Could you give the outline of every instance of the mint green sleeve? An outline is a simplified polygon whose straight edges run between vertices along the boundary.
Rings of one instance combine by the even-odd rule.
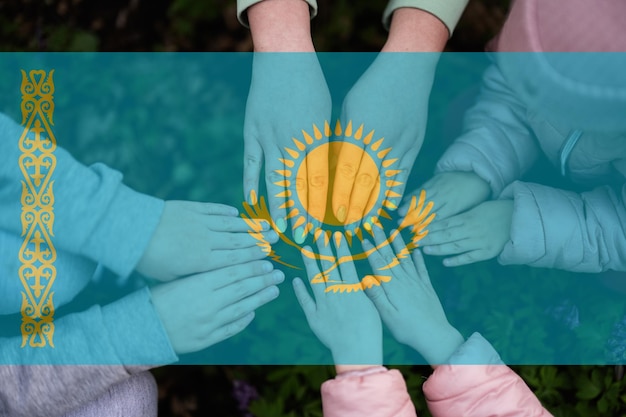
[[[250,7],[257,3],[264,0],[237,0],[237,16],[240,23],[249,29],[249,25],[246,10]],[[317,4],[317,0],[303,0],[308,3],[312,20],[317,14],[318,7]]]
[[[394,11],[399,8],[417,8],[428,12],[440,19],[446,26],[451,36],[469,0],[390,0],[383,14],[383,25],[388,31],[391,21],[391,17]]]

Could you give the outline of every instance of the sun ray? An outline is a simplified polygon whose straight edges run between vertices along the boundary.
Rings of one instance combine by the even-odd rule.
[[[293,225],[293,227],[294,229],[300,226],[306,222],[306,218],[304,216],[300,216],[295,222]]]
[[[286,147],[285,150],[292,158],[297,159],[299,157],[299,153],[296,151],[292,149]]]
[[[279,161],[283,163],[286,166],[290,168],[293,168],[295,164],[295,162],[291,160],[280,158],[279,157]]]
[[[286,208],[290,208],[294,206],[295,204],[294,200],[288,200],[280,206],[277,208],[281,209]]]
[[[385,172],[385,176],[388,177],[392,177],[402,172],[402,170],[388,170],[386,171]]]
[[[387,168],[396,162],[399,159],[395,158],[397,159],[391,159],[383,161],[382,165],[383,165],[384,168]]]
[[[310,145],[311,144],[313,143],[313,139],[310,135],[309,133],[308,133],[304,130],[302,130],[303,138],[304,138],[306,143]],[[302,150],[304,150],[303,148]]]
[[[372,139],[375,132],[373,129],[371,132],[369,132],[363,140],[363,141],[365,145],[369,145]]]
[[[357,130],[354,135],[354,139],[359,140],[362,138],[363,130],[364,126],[362,123]]]
[[[299,214],[299,210],[296,208],[295,208],[290,211],[290,212],[286,217],[286,219],[289,219],[294,217],[298,215]]]
[[[379,152],[378,153],[377,155],[379,159],[383,159],[392,149],[391,147],[386,149],[385,149]]]
[[[377,213],[378,215],[379,216],[385,218],[389,220],[393,219],[392,218],[383,208],[380,208]]]
[[[357,227],[355,230],[355,234],[359,239],[361,241],[363,240],[363,236],[362,231],[360,227]]]
[[[329,124],[328,121],[325,121],[324,124],[324,134],[326,137],[330,137],[331,135],[331,129]]]
[[[322,233],[323,233],[323,230],[320,228],[318,228],[314,233],[314,240],[317,241]]]
[[[324,245],[327,246],[328,246],[330,240],[331,234],[331,232],[330,231],[326,231],[324,234]]]
[[[342,132],[342,128],[339,118],[336,123],[334,132],[335,136],[341,136]]]
[[[283,187],[289,187],[291,184],[289,180],[282,180],[274,183],[274,185],[280,186]]]
[[[284,177],[291,177],[292,174],[290,170],[275,170],[274,172]]]
[[[384,141],[384,137],[382,138],[381,138],[372,145],[371,148],[373,151],[377,151],[381,145]]]
[[[347,125],[345,129],[344,136],[347,137],[351,137],[352,135],[352,121],[350,120]]]
[[[336,248],[339,248],[341,244],[342,234],[339,232],[334,233],[334,236],[333,236]]]
[[[353,236],[351,231],[349,230],[348,229],[345,233],[346,242],[347,241],[349,246],[352,246],[352,241]]]
[[[382,205],[387,208],[393,209],[397,209],[397,205],[386,199],[384,201],[383,199]]]
[[[393,198],[396,197],[401,197],[401,194],[398,193],[392,190],[386,190],[385,195],[387,197]]]
[[[285,190],[277,194],[275,194],[275,197],[290,197],[291,195],[291,190]]]
[[[304,232],[303,230],[303,235],[305,235],[305,236],[313,229],[314,225],[310,222],[305,226]]]
[[[389,187],[393,187],[398,186],[403,184],[403,183],[398,181],[392,180],[387,180],[386,182],[386,186]]]
[[[293,137],[292,136],[292,140],[299,151],[303,151],[306,149],[306,145],[300,141]],[[306,133],[303,129],[303,134],[307,134]],[[310,139],[310,136],[309,137]]]
[[[314,124],[313,123],[313,128],[314,136],[316,140],[320,140],[322,138],[322,134],[318,127]]]

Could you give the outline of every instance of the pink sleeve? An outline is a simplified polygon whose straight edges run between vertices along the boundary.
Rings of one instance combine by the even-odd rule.
[[[370,372],[360,372],[339,376],[322,384],[321,390],[324,417],[416,417],[416,411],[408,393],[404,378],[398,370],[387,370],[381,366],[378,371]]]
[[[506,365],[455,365],[439,366],[430,378],[424,383],[423,388],[430,410],[434,417],[462,416],[469,417],[479,416],[534,417],[547,417],[551,415],[541,404],[522,379]]]

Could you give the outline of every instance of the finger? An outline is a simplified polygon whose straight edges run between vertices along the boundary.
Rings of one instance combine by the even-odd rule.
[[[316,306],[315,302],[308,292],[303,282],[300,278],[295,278],[293,281],[293,286],[296,297],[307,319],[307,321],[311,321],[316,311]]]
[[[237,266],[266,258],[269,254],[260,246],[241,249],[225,250],[216,250],[211,252],[206,261],[207,269],[211,270],[233,266]]]
[[[423,247],[423,252],[429,255],[442,256],[463,253],[472,250],[478,249],[473,239],[466,238],[452,242],[438,245],[428,246]]]
[[[340,271],[341,279],[346,283],[352,284],[360,282],[352,257],[352,256],[349,250],[348,243],[343,240],[341,232],[335,232],[334,240]]]
[[[220,302],[225,303],[222,305],[229,305],[248,297],[266,288],[282,283],[285,277],[283,272],[279,270],[275,270],[270,273],[260,276],[256,276],[240,280],[227,285],[219,289],[220,293]]]
[[[419,195],[423,189],[426,193],[426,197],[428,200],[432,200],[436,197],[438,193],[438,189],[435,185],[438,177],[434,177],[427,181],[419,187],[414,190],[403,199],[401,206],[398,211],[398,214],[402,216],[406,216],[410,207],[410,204],[413,197],[419,198]]]
[[[469,237],[466,228],[460,227],[453,227],[447,229],[432,231],[429,227],[428,233],[422,240],[420,243],[422,247],[441,245],[458,241],[466,239]]]
[[[222,322],[229,322],[237,320],[245,316],[278,297],[280,292],[277,286],[271,286],[260,291],[250,296],[228,306],[222,309],[217,315],[217,319]]]
[[[413,261],[414,266],[415,264],[415,270],[417,273],[417,277],[423,281],[426,284],[432,288],[432,284],[426,267],[422,253],[419,249],[415,249],[412,255]]]
[[[385,260],[388,265],[392,264],[396,258],[394,252],[388,239],[383,230],[377,227],[373,227],[374,237],[377,248],[378,251]]]
[[[257,139],[252,137],[244,139],[244,173],[243,177],[244,195],[245,201],[249,204],[253,205],[257,203],[256,199],[259,194],[259,181],[263,157],[263,151]]]
[[[240,249],[254,247],[258,245],[260,241],[250,233],[214,233],[211,237],[211,244],[214,249]],[[265,241],[271,243],[276,243],[278,239],[278,235],[273,230],[262,234]]]
[[[337,257],[333,253],[331,248],[330,241],[326,244],[325,237],[321,234],[316,243],[318,248],[318,252],[321,257],[320,266],[321,264],[322,271],[326,274],[328,279],[333,281],[340,282],[341,278],[338,270]],[[331,235],[331,240],[333,237]]]
[[[209,340],[206,344],[206,346],[210,346],[220,342],[236,335],[243,331],[254,320],[255,316],[255,312],[251,312],[247,314],[247,315],[229,323],[223,325],[214,330],[212,330],[208,337]]]
[[[415,161],[417,155],[417,151],[412,151],[401,158],[399,163],[388,164],[394,159],[387,159],[381,163],[384,171],[380,174],[384,176],[387,187],[391,192],[386,199],[388,202],[386,207],[392,210],[396,210],[400,206],[402,197],[405,191],[412,166]],[[387,167],[384,165],[390,165]]]
[[[284,171],[284,167],[281,162],[282,154],[278,151],[266,154],[266,185],[268,197],[268,203],[270,214],[275,223],[277,228],[280,233],[284,233],[287,228],[287,208],[289,199],[286,198],[287,192],[292,186],[293,179],[284,177],[286,176],[280,171]]]
[[[482,251],[480,250],[473,250],[475,251],[470,251],[457,256],[444,259],[443,265],[447,267],[453,267],[471,264],[477,262],[489,259],[491,258]]]
[[[204,224],[211,230],[218,232],[250,232],[252,229],[249,223],[251,220],[236,217],[218,216],[207,216]],[[262,226],[262,230],[266,231],[270,229],[268,222],[264,220],[252,219],[256,222],[260,222]]]
[[[382,256],[379,251],[376,250],[372,243],[368,240],[364,239],[362,243],[363,248],[368,254],[368,261],[374,272],[378,271],[387,266],[387,262]]]
[[[318,227],[324,220],[326,216],[326,210],[328,194],[329,180],[329,162],[328,147],[324,146],[317,148],[309,154],[308,159],[307,171],[308,201],[308,222]]]
[[[189,210],[196,212],[200,214],[208,215],[229,216],[237,216],[239,213],[238,209],[234,207],[222,204],[212,203],[197,202],[187,201],[176,201],[177,204],[179,204]],[[170,201],[166,202],[170,204]]]
[[[296,244],[302,244],[306,238],[306,234],[304,233],[307,222],[307,218],[309,211],[309,205],[310,201],[308,193],[308,185],[307,168],[308,170],[307,157],[303,158],[295,178],[295,188],[292,183],[290,189],[294,189],[297,196],[292,196],[293,199],[297,197],[304,211],[301,216],[297,216],[292,219],[292,235]]]
[[[447,230],[462,226],[466,223],[462,215],[458,215],[460,216],[456,216],[443,220],[436,219],[437,221],[431,223],[428,228],[429,232],[437,232],[443,230]],[[436,214],[439,215],[439,213]]]
[[[345,222],[346,226],[356,222],[355,227],[359,226],[359,221],[367,214],[368,208],[372,206],[370,199],[377,199],[378,196],[372,196],[373,191],[380,183],[381,179],[379,173],[379,167],[372,163],[361,160],[357,173],[355,177],[353,187],[350,196],[347,218]],[[363,158],[366,157],[364,153]]]
[[[409,255],[409,250],[402,237],[400,233],[396,230],[392,230],[389,237],[394,236],[392,242],[392,246],[397,258],[400,262],[400,264],[406,272],[416,271],[412,259]]]
[[[326,286],[325,282],[319,280],[323,277],[315,259],[312,251],[310,247],[306,245],[302,252],[302,256],[305,267],[310,285],[315,296],[316,300],[320,300],[324,293]]]
[[[355,145],[342,146],[338,156],[333,187],[332,204],[333,212],[338,221],[345,224],[347,219],[348,211],[350,204],[350,200],[355,178],[361,163],[361,157],[364,153],[361,148]]]
[[[274,270],[274,265],[268,261],[255,260],[251,262],[230,265],[222,268],[213,270],[209,272],[205,272],[191,276],[193,278],[206,280],[208,287],[214,290],[222,288],[239,281],[247,278],[264,275],[270,273]]]

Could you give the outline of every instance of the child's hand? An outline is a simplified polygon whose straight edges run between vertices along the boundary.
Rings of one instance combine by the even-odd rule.
[[[471,210],[448,219],[432,223],[429,227],[428,235],[421,242],[425,254],[442,256],[451,255],[459,255],[447,258],[443,262],[445,266],[459,266],[493,258],[499,255],[510,238],[510,231],[513,209],[513,201],[507,200],[497,200],[484,202]]]
[[[406,216],[409,206],[412,195],[418,195],[423,188],[426,192],[427,199],[434,202],[434,212],[436,212],[437,220],[441,220],[465,211],[474,207],[489,198],[491,191],[490,187],[487,182],[472,172],[445,172],[436,175],[425,183],[419,188],[405,198],[405,200],[398,212],[401,216]]]
[[[235,265],[265,258],[267,254],[257,245],[258,241],[249,233],[250,228],[245,220],[237,217],[238,212],[236,208],[219,204],[178,201],[167,201],[157,229],[152,237],[147,249],[136,268],[142,274],[161,281],[167,281],[182,276],[213,270],[231,265]],[[268,243],[274,243],[279,239],[275,232],[269,231],[264,233]],[[264,223],[264,230],[269,230],[269,224]]]
[[[372,300],[386,325],[397,340],[414,348],[432,365],[443,364],[464,341],[463,337],[448,321],[439,299],[432,285],[420,251],[416,249],[411,256],[407,255],[397,258],[399,262],[395,267],[380,272],[392,273],[392,279],[380,286],[373,286],[365,291],[368,296]],[[369,241],[363,241],[363,247],[367,252],[373,250],[368,259],[375,273],[389,265],[406,246],[400,234],[396,234],[391,245],[385,243],[385,236],[382,230],[375,228],[376,251]]]
[[[352,364],[367,365],[382,365],[382,327],[379,316],[373,304],[361,291],[345,293],[325,292],[326,287],[325,283],[311,285],[315,299],[309,295],[301,279],[295,278],[293,284],[296,296],[306,316],[308,322],[312,330],[322,343],[331,350],[335,364],[340,365]],[[344,282],[350,284],[358,283],[359,279],[353,262],[349,260],[341,263],[339,269],[335,268],[327,277],[329,281],[338,282]],[[303,258],[309,280],[320,272],[316,261],[303,254]],[[329,245],[324,245],[324,240],[321,236],[317,242],[319,253],[324,259],[335,259]],[[337,259],[350,256],[347,242],[336,243]],[[322,268],[327,269],[334,263],[330,261],[322,261]],[[303,250],[311,252],[308,247]]]
[[[178,354],[199,351],[235,335],[248,326],[253,319],[255,310],[279,296],[278,284],[284,280],[284,274],[277,269],[272,272],[273,266],[269,261],[254,261],[192,276],[155,287],[151,289],[153,304],[169,337],[172,346]]]

